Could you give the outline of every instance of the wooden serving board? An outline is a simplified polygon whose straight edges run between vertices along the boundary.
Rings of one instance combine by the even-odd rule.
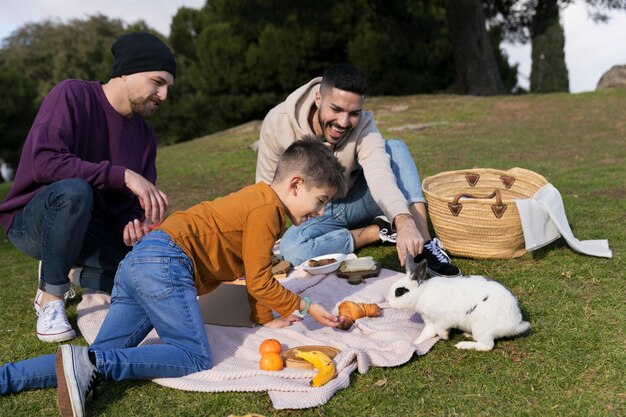
[[[339,349],[330,346],[318,345],[305,345],[288,349],[283,352],[282,355],[285,362],[285,366],[291,368],[314,369],[313,365],[307,361],[301,358],[295,356],[295,350],[304,351],[311,351],[315,350],[320,351],[328,355],[331,359],[341,352]]]
[[[382,264],[378,262],[375,262],[376,266],[376,270],[353,272],[342,272],[339,270],[337,270],[336,275],[341,278],[347,278],[349,284],[355,285],[359,284],[363,282],[365,278],[374,277],[378,276],[382,267]]]

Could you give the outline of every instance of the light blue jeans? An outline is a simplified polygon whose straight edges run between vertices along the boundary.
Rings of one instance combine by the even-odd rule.
[[[97,369],[105,380],[123,380],[181,376],[208,369],[212,366],[210,349],[197,299],[194,284],[192,262],[178,246],[163,231],[154,231],[140,240],[120,264],[115,280],[110,309],[96,338],[89,350],[95,353]],[[55,355],[51,354],[14,363],[8,363],[0,367],[0,394],[56,386]],[[143,346],[137,346],[154,327],[163,343]]]
[[[343,253],[348,254],[354,252],[354,243],[350,230],[370,225],[375,217],[381,215],[382,211],[373,198],[363,174],[362,172],[355,183],[344,198],[330,202],[325,206],[323,215],[309,220],[301,225],[289,227],[280,240],[280,251],[282,256],[294,265],[298,265],[310,258],[332,253]],[[386,150],[390,157],[392,170],[395,176],[398,187],[405,197],[408,204],[425,202],[418,171],[408,148],[402,140],[392,139],[386,141]]]

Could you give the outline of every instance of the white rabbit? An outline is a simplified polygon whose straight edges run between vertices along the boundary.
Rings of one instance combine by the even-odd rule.
[[[424,329],[414,343],[419,344],[435,336],[448,340],[449,329],[454,328],[471,334],[474,341],[459,342],[455,346],[459,349],[473,349],[486,352],[493,348],[495,339],[520,334],[530,329],[530,324],[523,320],[516,298],[509,290],[499,283],[480,276],[472,276],[448,278],[444,277],[434,277],[427,279],[426,260],[415,265],[412,256],[406,256],[406,276],[393,283],[389,290],[387,297],[390,307],[394,308],[414,310],[420,314],[425,324]]]

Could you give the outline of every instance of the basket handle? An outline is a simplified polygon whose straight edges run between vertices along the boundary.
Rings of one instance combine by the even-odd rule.
[[[498,219],[502,217],[508,206],[502,202],[502,198],[500,189],[496,188],[493,193],[487,196],[481,197],[476,196],[469,194],[458,194],[454,197],[452,202],[448,203],[449,209],[453,216],[457,217],[460,213],[463,207],[460,201],[461,198],[484,199],[491,199],[495,197],[496,203],[491,205],[492,213],[493,211],[495,217]]]
[[[478,182],[480,178],[480,174],[476,173],[469,172],[465,174],[465,178],[470,187],[474,187]],[[515,177],[510,175],[501,175],[499,178],[503,185],[506,189],[510,189],[513,185],[515,181]]]

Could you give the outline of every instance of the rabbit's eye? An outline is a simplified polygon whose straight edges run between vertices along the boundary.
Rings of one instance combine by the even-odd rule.
[[[407,288],[403,287],[398,287],[400,288],[396,288],[395,292],[395,296],[397,297],[401,297],[401,296],[409,291]]]

